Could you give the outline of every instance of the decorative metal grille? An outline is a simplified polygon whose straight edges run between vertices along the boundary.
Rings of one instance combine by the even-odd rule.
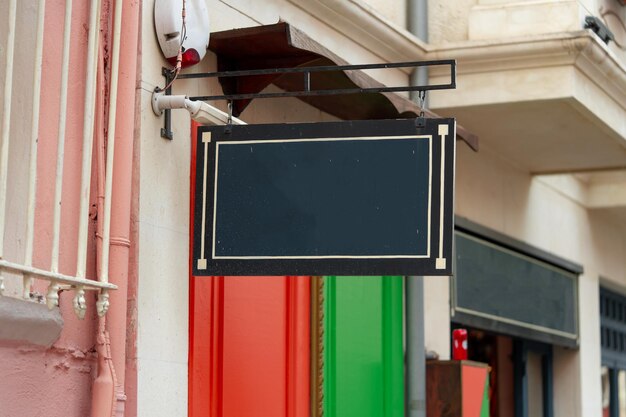
[[[609,290],[605,288],[600,288],[600,300],[599,305],[600,309],[602,360],[603,364],[615,368],[626,368],[626,296]]]
[[[0,296],[19,296],[33,302],[45,302],[51,309],[59,304],[59,291],[74,291],[73,306],[79,318],[83,319],[87,308],[85,290],[98,291],[97,311],[102,317],[109,307],[109,291],[118,287],[108,282],[108,250],[110,242],[110,210],[103,213],[102,241],[101,272],[98,278],[86,276],[88,255],[89,229],[90,192],[94,141],[94,121],[97,115],[96,103],[97,71],[102,0],[91,0],[89,8],[89,33],[87,52],[84,57],[86,63],[81,177],[79,218],[61,219],[61,205],[67,204],[71,191],[63,189],[65,155],[81,144],[67,131],[68,92],[80,83],[75,79],[69,84],[70,64],[70,53],[72,1],[65,2],[65,16],[63,44],[57,46],[62,53],[60,97],[58,125],[39,125],[41,105],[40,100],[45,94],[52,95],[50,84],[42,85],[44,26],[46,14],[46,0],[37,0],[37,8],[18,8],[18,0],[8,2],[8,25],[0,29],[6,32],[6,45],[0,45],[0,61],[4,66],[4,80],[0,105]],[[38,199],[37,184],[55,191],[52,228],[36,224]],[[51,176],[38,167],[38,148],[56,138],[41,134],[52,129],[57,131],[57,155],[42,155],[45,160],[56,159],[56,174]],[[52,235],[51,262],[47,265],[34,262],[35,239]],[[61,246],[61,230],[66,227],[68,220],[78,222],[78,247]],[[18,40],[16,34],[34,32],[34,49],[31,57],[31,48],[16,48]],[[32,91],[23,89],[25,78],[31,76],[18,63],[32,59]],[[76,255],[76,270],[64,269],[59,263],[61,251],[69,259]],[[33,290],[35,280],[46,283],[45,296]],[[21,281],[21,294],[16,290],[18,286],[11,283],[9,292],[5,286],[5,279],[16,279]],[[16,166],[28,160],[28,170],[10,169],[8,165]],[[21,104],[25,97],[31,97],[32,105],[26,111]],[[36,10],[37,24],[33,29],[33,16],[22,14]],[[112,168],[112,158],[106,158],[107,168]],[[110,202],[110,192],[106,191],[105,201]],[[23,132],[31,134],[28,143]],[[109,128],[110,142],[115,140]],[[16,226],[26,224],[23,231]],[[49,4],[52,8],[61,6]]]

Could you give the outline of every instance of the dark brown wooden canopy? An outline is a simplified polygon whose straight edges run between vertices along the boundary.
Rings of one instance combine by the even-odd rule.
[[[217,55],[218,71],[224,71],[340,65],[347,65],[348,63],[288,23],[281,22],[276,24],[216,32],[211,34],[209,49]],[[303,101],[325,112],[345,120],[387,119],[416,117],[420,112],[420,107],[410,100],[394,93],[362,93],[345,95],[298,97]],[[303,90],[303,74],[272,74],[241,77],[224,77],[219,80],[225,94],[258,93],[272,83],[286,91]],[[384,86],[362,71],[353,70],[311,73],[311,90],[382,87]],[[478,150],[478,137],[457,124],[457,139],[464,140],[473,150]],[[238,117],[252,100],[236,100],[233,104],[233,114]],[[426,109],[425,116],[433,118],[439,117]]]

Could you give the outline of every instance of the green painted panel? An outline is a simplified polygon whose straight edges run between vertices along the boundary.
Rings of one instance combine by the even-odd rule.
[[[402,293],[403,282],[402,277],[325,277],[324,328],[324,416],[332,417],[404,417],[403,350]]]
[[[480,413],[480,417],[489,417],[490,413],[489,389],[489,372],[487,373],[487,377],[485,380],[485,384],[483,397],[481,409]]]

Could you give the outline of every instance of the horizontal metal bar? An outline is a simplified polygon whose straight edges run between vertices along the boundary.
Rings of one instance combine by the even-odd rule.
[[[33,277],[75,286],[82,286],[86,289],[104,289],[115,290],[118,288],[116,285],[108,283],[102,283],[98,281],[74,277],[62,274],[39,269],[34,267],[9,262],[5,260],[0,260],[0,270],[4,270],[20,274],[28,275]]]
[[[303,90],[268,93],[248,93],[189,97],[191,100],[204,101],[227,100],[231,101],[264,98],[306,97],[372,93],[386,93],[441,90],[456,88],[456,60],[444,60],[414,61],[393,63],[346,65],[338,65],[307,67],[276,68],[202,73],[178,74],[175,79],[188,79],[226,77],[237,77],[279,74],[303,74]],[[431,66],[443,66],[444,64],[450,66],[450,83],[419,86],[377,87],[311,90],[311,74],[323,72],[333,72],[375,69],[406,68],[411,68]],[[165,109],[165,128],[161,130],[161,136],[171,139],[171,132],[169,132],[170,116],[170,111]],[[166,77],[165,84],[169,85],[174,73],[170,70],[163,68],[161,73]],[[172,94],[168,89],[165,94]]]
[[[223,100],[237,100],[248,99],[271,98],[297,97],[316,96],[351,94],[372,93],[395,92],[423,91],[453,89],[457,87],[452,83],[447,84],[442,84],[423,86],[382,87],[341,89],[325,90],[310,90],[290,91],[270,93],[251,93],[224,95],[202,96],[193,96],[189,98],[192,100],[208,101]]]
[[[394,63],[368,64],[346,65],[334,65],[326,66],[304,67],[278,68],[216,72],[201,73],[179,74],[176,79],[208,78],[221,77],[235,77],[276,74],[297,73],[304,73],[308,72],[313,73],[319,72],[359,70],[378,69],[401,68],[432,66],[450,65],[454,72],[456,64],[456,60],[432,60],[428,61],[414,61]]]

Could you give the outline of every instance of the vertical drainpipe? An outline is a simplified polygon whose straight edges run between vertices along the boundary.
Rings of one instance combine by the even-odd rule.
[[[408,276],[406,280],[406,380],[406,417],[426,417],[426,382],[424,316],[424,278],[420,276]],[[418,38],[423,41],[428,42],[428,25],[427,0],[407,0],[407,29]],[[426,67],[418,67],[410,76],[410,85],[424,85],[428,83],[428,71]],[[417,101],[419,92],[411,92],[411,100]]]
[[[129,272],[131,207],[133,183],[133,147],[135,120],[139,117],[136,105],[137,66],[141,56],[138,47],[140,24],[140,1],[123,1],[122,11],[121,42],[119,61],[119,73],[115,135],[116,137],[112,183],[109,275],[110,281],[118,286],[118,290],[110,293],[111,307],[107,316],[107,329],[111,336],[111,348],[112,360],[117,376],[115,415],[119,417],[135,413],[131,410],[125,415],[126,384],[127,303],[128,297],[134,298],[134,294],[129,294],[128,281]]]
[[[408,31],[424,42],[428,42],[428,0],[407,0],[407,27]],[[428,67],[419,67],[410,75],[410,81],[411,85],[424,85],[428,83]],[[418,97],[418,92],[411,92],[411,99],[416,101]]]
[[[406,280],[406,379],[407,386],[406,389],[406,417],[426,417],[426,377],[425,354],[424,319],[424,278],[420,276],[408,276]]]
[[[109,134],[115,135],[115,148],[108,150],[113,170],[109,175],[111,208],[110,213],[110,249],[108,267],[109,281],[119,287],[110,294],[110,308],[105,319],[99,320],[98,347],[99,373],[94,385],[94,392],[92,400],[92,417],[135,415],[136,410],[125,411],[126,394],[127,330],[127,301],[129,297],[134,298],[134,294],[129,293],[128,283],[130,247],[130,231],[133,179],[133,146],[135,122],[137,110],[135,96],[136,92],[137,66],[140,55],[138,48],[140,23],[139,14],[141,1],[106,0],[109,6],[115,5],[114,37],[120,41],[119,47],[114,46],[113,54],[119,54],[119,66],[111,70],[116,72],[117,86],[111,84],[111,90],[115,89],[117,97],[110,92],[111,104],[116,106],[114,111],[109,110],[110,123]],[[134,385],[131,396],[136,394]]]

